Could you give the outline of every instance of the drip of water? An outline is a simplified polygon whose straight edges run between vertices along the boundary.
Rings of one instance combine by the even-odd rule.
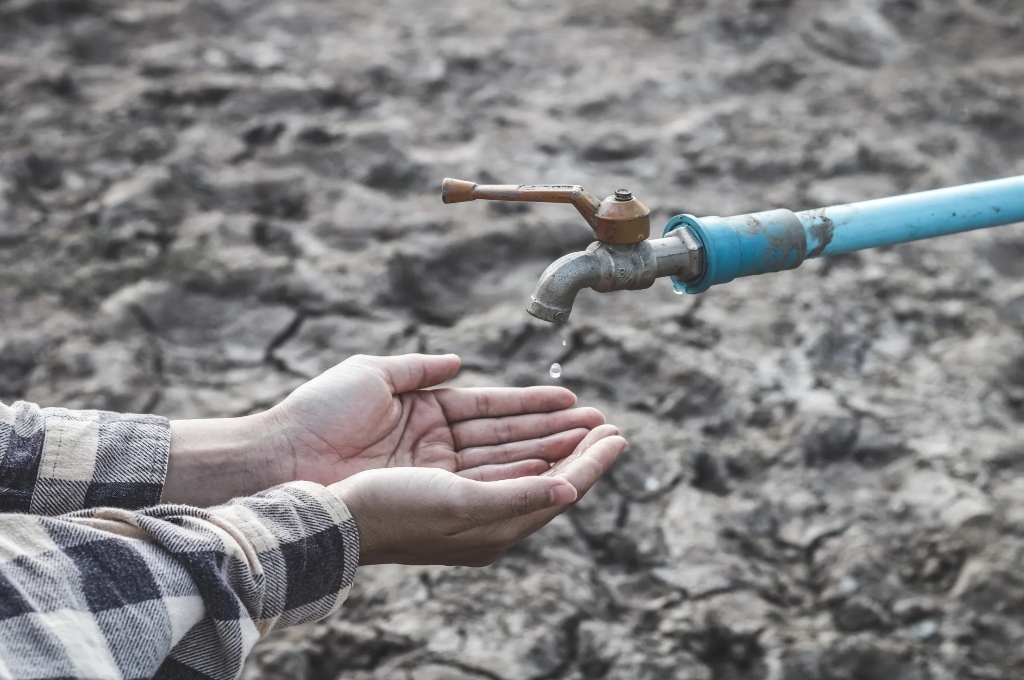
[[[557,379],[561,377],[562,371],[562,366],[558,363],[553,363],[550,368],[549,373],[550,377]]]
[[[567,340],[562,339],[562,345],[563,347],[567,346]]]

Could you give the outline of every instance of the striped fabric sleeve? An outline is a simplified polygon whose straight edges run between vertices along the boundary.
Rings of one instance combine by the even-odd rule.
[[[274,629],[320,619],[339,607],[349,591],[358,561],[358,532],[349,511],[331,488],[298,481],[212,509],[165,505],[138,511],[107,508],[81,511],[57,517],[22,514],[0,514],[0,678],[160,678],[231,679],[240,675],[244,658],[261,636]]]
[[[74,411],[56,408],[42,408],[26,402],[19,402],[10,407],[0,403],[0,512],[27,513],[52,516],[87,508],[104,507],[139,509],[159,503],[167,468],[170,446],[169,422],[161,417],[145,415],[126,415],[100,411]]]

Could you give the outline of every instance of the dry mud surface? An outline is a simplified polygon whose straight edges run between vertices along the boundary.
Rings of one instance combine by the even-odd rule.
[[[589,232],[569,207],[442,206],[437,191],[443,176],[502,182],[580,182],[601,196],[624,184],[656,210],[656,224],[679,212],[723,215],[778,206],[800,209],[1024,172],[1024,4],[1016,0],[455,0],[438,4],[411,0],[0,0],[0,398],[184,416],[245,414],[273,403],[304,379],[353,353],[460,352],[466,361],[460,384],[538,384],[556,359],[566,368],[561,381],[622,426],[634,443],[627,457],[581,505],[491,569],[365,568],[340,616],[267,639],[251,659],[245,678],[452,680],[616,679],[929,680],[1023,677],[1024,661],[1024,230],[1014,227],[814,262],[797,271],[735,282],[698,298],[676,297],[664,281],[645,293],[582,294],[571,327],[562,333],[525,315],[525,300],[546,263],[587,243]]]

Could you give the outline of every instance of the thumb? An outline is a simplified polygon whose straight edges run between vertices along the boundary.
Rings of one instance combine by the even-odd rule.
[[[574,486],[564,478],[534,476],[493,482],[470,482],[475,488],[471,502],[473,514],[478,519],[477,524],[481,525],[527,515],[540,511],[570,504],[576,500],[578,494]]]
[[[393,395],[436,386],[454,377],[461,365],[461,359],[455,354],[441,355],[408,354],[394,357],[359,357],[360,361],[368,368],[379,373],[392,389]]]

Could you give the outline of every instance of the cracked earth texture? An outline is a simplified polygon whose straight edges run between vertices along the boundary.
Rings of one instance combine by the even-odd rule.
[[[725,215],[780,206],[799,209],[1024,173],[1024,5],[1016,0],[455,0],[438,4],[404,0],[0,0],[0,398],[188,417],[245,414],[272,404],[300,382],[353,353],[459,352],[466,362],[458,384],[546,384],[552,361],[565,367],[561,381],[622,426],[633,447],[582,504],[489,569],[364,568],[344,610],[328,621],[271,636],[253,654],[246,679],[553,680],[932,680],[1022,677],[1024,668],[1024,230],[1012,227],[811,262],[796,271],[735,282],[696,298],[674,296],[664,280],[647,292],[581,295],[570,327],[562,332],[526,316],[524,304],[541,270],[557,256],[586,245],[589,231],[568,206],[441,205],[438,185],[444,176],[499,182],[579,182],[601,196],[626,185],[654,209],[657,226],[677,212]]]

